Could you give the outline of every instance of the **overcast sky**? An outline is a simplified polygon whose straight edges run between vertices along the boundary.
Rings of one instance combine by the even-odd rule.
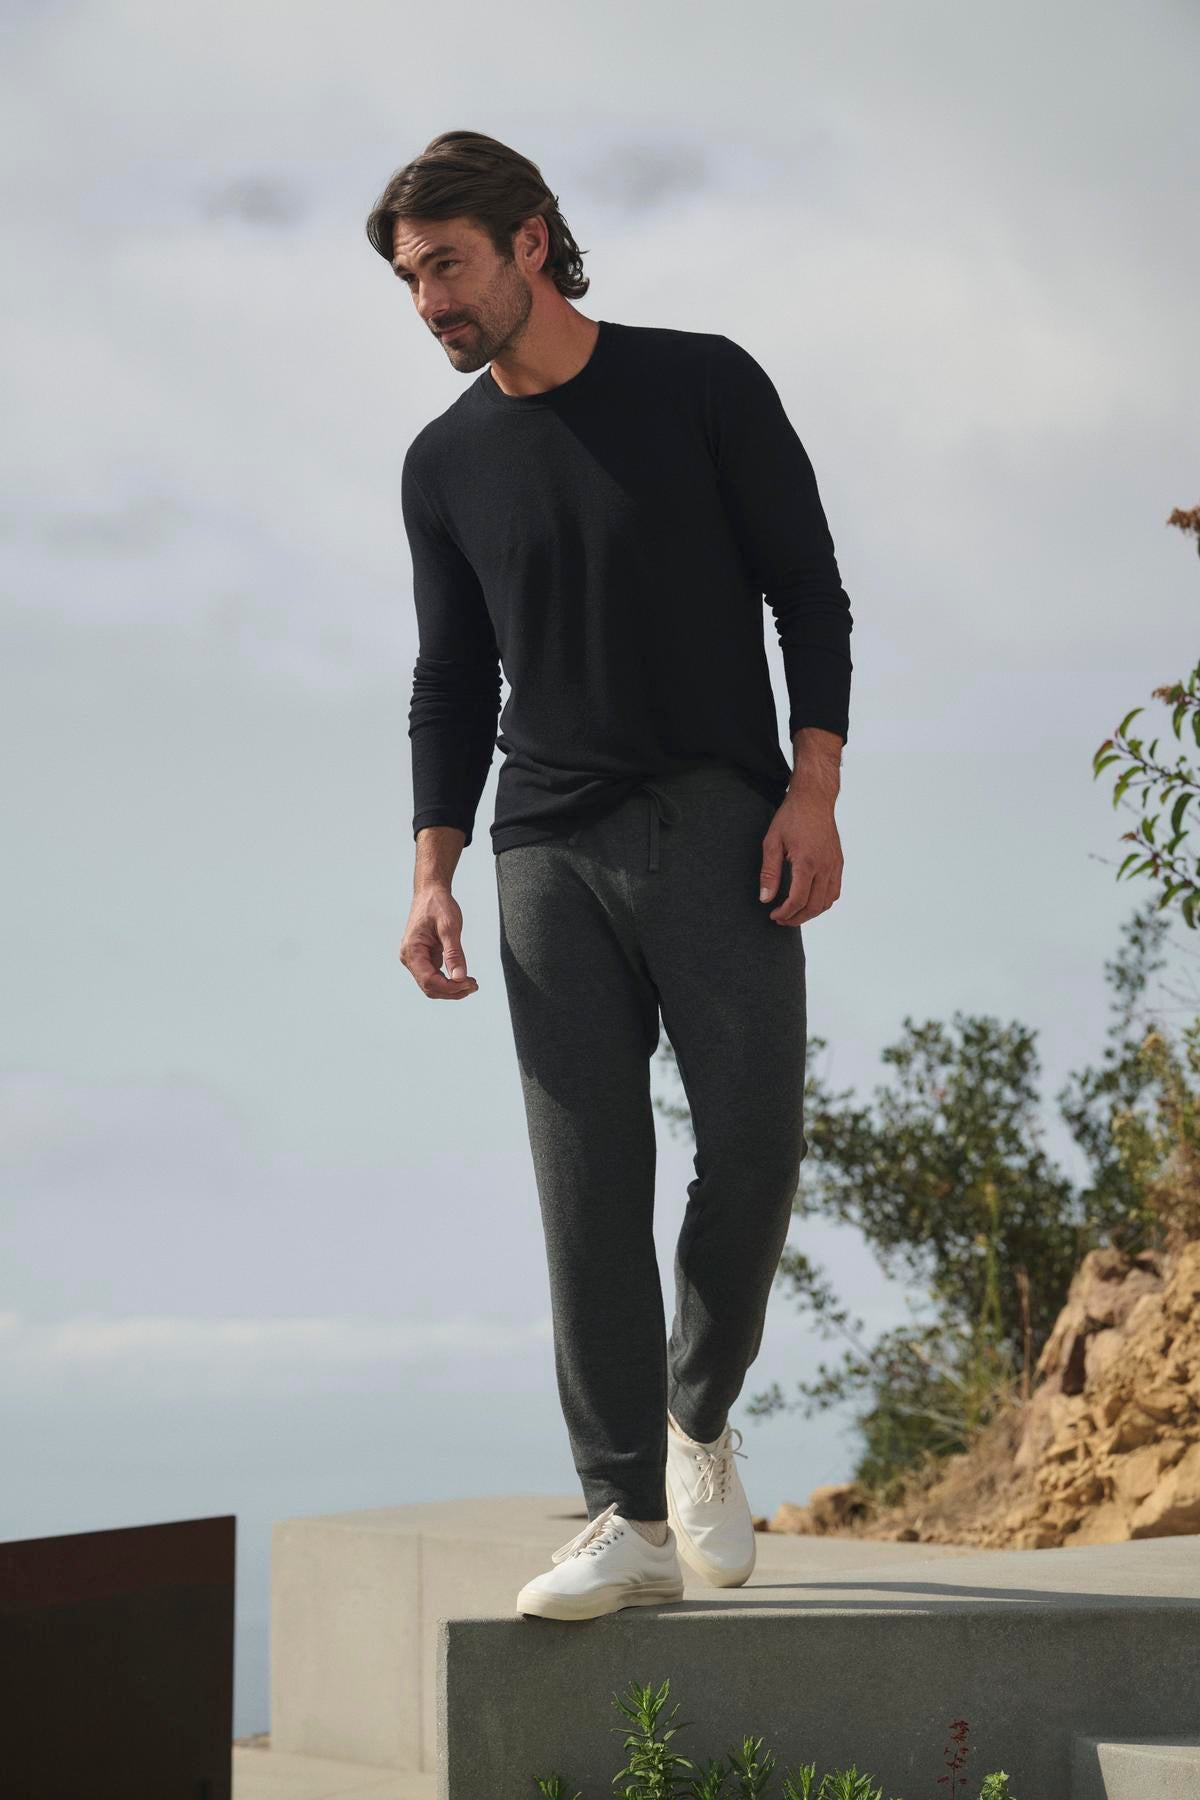
[[[867,1097],[904,1022],[982,1011],[1037,1027],[1048,1092],[1101,1051],[1109,998],[1102,970],[1142,889],[1114,883],[1122,819],[1090,758],[1126,711],[1194,663],[1200,570],[1168,511],[1197,503],[1196,4],[715,4],[403,8],[372,4],[11,4],[5,16],[2,70],[4,545],[3,1197],[0,1206],[0,1534],[7,1539],[236,1511],[240,1522],[238,1731],[266,1729],[267,1530],[277,1518],[460,1494],[577,1491],[554,1386],[544,1254],[498,955],[491,824],[498,754],[456,884],[477,995],[458,1005],[426,1001],[397,960],[413,875],[407,707],[416,639],[398,481],[406,444],[464,386],[362,231],[385,179],[441,129],[478,128],[537,162],[585,254],[584,316],[728,334],[768,369],[812,458],[854,615],[851,720],[838,813],[846,864],[842,899],[806,929],[810,1021],[828,1081]],[[757,1511],[849,1473],[855,1444],[840,1422],[793,1418],[746,1429],[744,1477]],[[793,1229],[876,1329],[909,1315],[849,1232]],[[744,1395],[808,1374],[831,1351],[777,1295]],[[690,1141],[661,1125],[658,1235],[664,1283],[692,1169]],[[787,703],[773,630],[767,631],[784,743]],[[1049,1111],[1050,1141],[1079,1173]]]

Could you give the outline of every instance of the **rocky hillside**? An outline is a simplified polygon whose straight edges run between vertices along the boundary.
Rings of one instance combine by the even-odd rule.
[[[854,1482],[817,1488],[806,1505],[782,1504],[772,1518],[756,1520],[759,1529],[1019,1548],[1097,1543],[1200,1532],[1200,1241],[1171,1252],[1149,1252],[1131,1258],[1116,1250],[1093,1250],[1076,1273],[1065,1305],[1037,1363],[1031,1399],[992,1421],[968,1453],[945,1460],[927,1479],[913,1483],[902,1506],[874,1509]]]

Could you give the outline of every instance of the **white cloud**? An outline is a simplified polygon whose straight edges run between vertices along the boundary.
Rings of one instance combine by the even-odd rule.
[[[117,1380],[186,1381],[189,1389],[215,1381],[249,1388],[280,1373],[306,1379],[356,1367],[511,1356],[552,1340],[549,1314],[523,1324],[503,1319],[449,1315],[427,1320],[388,1320],[353,1317],[254,1318],[189,1318],[161,1315],[34,1320],[14,1311],[0,1311],[0,1386],[23,1386],[30,1377],[103,1372]]]

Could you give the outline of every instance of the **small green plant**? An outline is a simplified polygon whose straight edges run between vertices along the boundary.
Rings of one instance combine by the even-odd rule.
[[[775,1759],[770,1751],[763,1752],[763,1738],[744,1737],[741,1750],[730,1752],[731,1771],[735,1781],[734,1791],[741,1800],[758,1800],[767,1792],[767,1785],[775,1765]]]
[[[673,1722],[680,1706],[674,1705],[659,1735],[658,1718],[669,1694],[670,1682],[666,1678],[656,1692],[651,1684],[630,1682],[627,1697],[614,1696],[614,1703],[632,1725],[633,1731],[619,1726],[612,1729],[625,1731],[624,1746],[629,1753],[628,1763],[613,1779],[613,1785],[624,1800],[683,1800],[681,1771],[694,1771],[695,1764],[669,1749],[671,1740],[680,1728]],[[629,1785],[617,1788],[623,1780]]]
[[[860,1774],[855,1767],[831,1774],[827,1772],[815,1788],[816,1764],[801,1765],[796,1776],[786,1775],[781,1800],[884,1800],[883,1788],[872,1785],[872,1778],[866,1774]]]
[[[729,1800],[730,1791],[727,1786],[731,1772],[722,1759],[713,1759],[704,1765],[685,1790],[686,1800]]]
[[[669,1678],[658,1686],[630,1681],[625,1696],[613,1695],[613,1702],[628,1723],[612,1728],[624,1733],[623,1746],[628,1753],[626,1765],[611,1780],[620,1800],[763,1800],[769,1793],[777,1761],[760,1736],[744,1736],[739,1746],[730,1750],[727,1759],[712,1759],[700,1767],[671,1748],[671,1741],[683,1727],[676,1723],[679,1703],[659,1722],[671,1690]],[[825,1773],[818,1782],[815,1762],[782,1773],[781,1800],[885,1800],[884,1789],[853,1765],[849,1769]],[[959,1719],[951,1722],[945,1757],[948,1772],[937,1779],[954,1797],[966,1785],[967,1721]],[[547,1777],[532,1777],[542,1800],[584,1800],[580,1791],[568,1795],[566,1778],[557,1773]],[[1017,1800],[1009,1791],[1007,1772],[997,1770],[985,1776],[978,1800]]]

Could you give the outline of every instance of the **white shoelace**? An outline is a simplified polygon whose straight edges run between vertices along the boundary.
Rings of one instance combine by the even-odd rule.
[[[612,1541],[616,1534],[616,1518],[617,1502],[613,1502],[600,1514],[593,1519],[576,1535],[552,1554],[552,1562],[558,1563],[575,1554],[595,1554],[607,1543]]]
[[[733,1445],[732,1439],[735,1434],[739,1444],[744,1440],[739,1428],[729,1426],[713,1451],[700,1447],[694,1456],[701,1472],[696,1494],[697,1500],[725,1499],[728,1480],[733,1467],[733,1457],[739,1455],[746,1457],[745,1453]]]

